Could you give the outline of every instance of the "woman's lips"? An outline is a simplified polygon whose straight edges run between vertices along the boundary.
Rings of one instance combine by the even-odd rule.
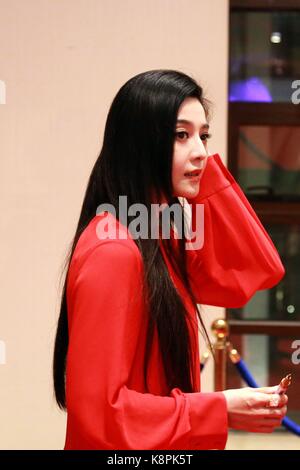
[[[191,176],[185,175],[186,179],[187,177],[190,181],[194,182],[194,181],[196,182],[200,180],[201,175],[201,171],[196,175]]]

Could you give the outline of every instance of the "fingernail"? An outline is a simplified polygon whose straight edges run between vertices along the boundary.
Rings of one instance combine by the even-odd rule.
[[[269,406],[272,407],[278,407],[279,403],[279,397],[275,396],[271,397],[270,396],[269,402]]]

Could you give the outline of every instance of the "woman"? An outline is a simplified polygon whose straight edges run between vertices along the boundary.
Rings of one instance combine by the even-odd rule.
[[[286,413],[287,396],[275,396],[275,387],[206,393],[200,391],[198,323],[207,336],[198,307],[200,303],[230,307],[242,307],[258,289],[272,288],[283,277],[284,269],[274,246],[241,190],[218,156],[208,156],[208,107],[200,86],[189,76],[174,70],[152,70],[135,76],[122,86],[113,101],[108,114],[102,150],[91,173],[71,251],[63,292],[54,353],[54,381],[57,404],[68,412],[67,431],[65,449],[221,449],[225,447],[229,427],[254,432],[272,432]],[[190,219],[163,215],[173,205],[183,216],[190,208]],[[137,205],[153,217],[134,218]],[[120,204],[121,195],[127,206],[127,211]]]

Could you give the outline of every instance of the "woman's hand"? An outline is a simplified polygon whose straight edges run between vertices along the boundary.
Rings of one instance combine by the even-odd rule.
[[[274,387],[270,387],[252,388],[248,387],[239,389],[232,389],[223,391],[227,402],[228,416],[228,424],[229,428],[260,433],[271,433],[276,427],[280,426],[281,422],[287,411],[288,396],[284,394],[280,395],[276,393],[277,386]]]

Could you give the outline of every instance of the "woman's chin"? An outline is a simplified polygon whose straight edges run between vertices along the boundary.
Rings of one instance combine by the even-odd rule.
[[[200,188],[200,184],[196,184],[198,185],[194,185],[193,187],[185,188],[177,192],[176,192],[175,196],[177,197],[192,198],[196,197],[198,195]]]

